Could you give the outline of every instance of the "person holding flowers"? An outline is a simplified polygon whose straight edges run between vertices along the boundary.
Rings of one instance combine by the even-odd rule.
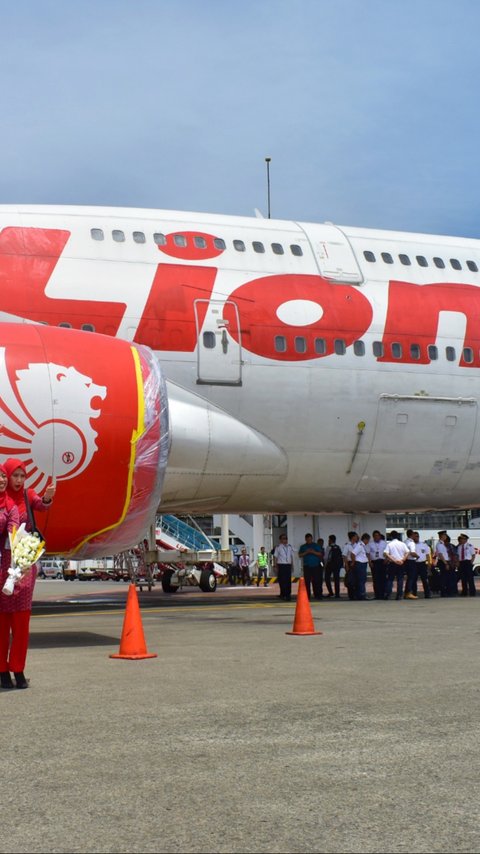
[[[15,687],[10,675],[13,671],[16,688],[28,688],[28,681],[23,674],[28,648],[31,605],[37,572],[36,566],[32,566],[26,573],[18,587],[10,597],[0,592],[0,687],[8,689]],[[6,493],[7,497],[12,503],[16,513],[14,525],[26,524],[26,531],[31,530],[27,501],[32,511],[46,510],[51,506],[55,491],[54,484],[47,487],[42,498],[32,489],[25,490],[26,468],[22,460],[10,458],[5,463],[3,467],[8,479]],[[0,538],[2,553],[0,567],[0,591],[6,582],[12,558],[9,546],[8,521]]]

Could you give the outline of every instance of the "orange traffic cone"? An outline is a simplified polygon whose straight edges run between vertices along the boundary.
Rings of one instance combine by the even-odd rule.
[[[314,623],[304,579],[300,578],[299,580],[296,607],[293,628],[291,632],[286,632],[286,634],[303,636],[312,635],[322,635],[321,631],[315,631]]]
[[[146,647],[136,587],[134,584],[130,584],[128,592],[126,608],[120,644],[120,649],[118,654],[111,654],[109,658],[120,659],[143,659],[157,657],[157,653],[148,653]]]

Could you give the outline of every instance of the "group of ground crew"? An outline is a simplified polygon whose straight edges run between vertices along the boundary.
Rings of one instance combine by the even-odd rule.
[[[408,529],[404,542],[396,531],[389,532],[388,539],[378,530],[360,535],[354,531],[349,532],[347,542],[341,549],[332,533],[328,538],[328,546],[324,548],[324,541],[321,537],[315,542],[311,534],[305,534],[305,541],[298,550],[308,596],[319,600],[332,597],[341,599],[341,582],[345,586],[348,599],[359,600],[418,599],[418,583],[422,584],[424,598],[429,599],[435,593],[443,597],[457,596],[459,588],[462,596],[476,596],[474,568],[476,550],[465,533],[459,535],[457,544],[452,544],[447,531],[438,531],[438,541],[434,549],[420,539],[419,532]],[[229,574],[231,584],[237,584],[237,577],[245,585],[254,583],[268,587],[272,577],[279,580],[280,598],[290,601],[292,577],[294,573],[294,548],[288,543],[287,534],[281,534],[279,544],[269,552],[262,546],[253,563],[244,547],[235,567]],[[372,581],[373,597],[367,596],[366,584],[369,573]],[[324,582],[327,593],[323,591]]]

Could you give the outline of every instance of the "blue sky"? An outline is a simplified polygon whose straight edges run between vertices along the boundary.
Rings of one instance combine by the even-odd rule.
[[[0,0],[0,203],[128,205],[252,215],[256,207],[266,212],[266,155],[271,156],[271,216],[308,221],[331,221],[341,224],[480,236],[480,2],[476,0],[246,0],[94,0]]]

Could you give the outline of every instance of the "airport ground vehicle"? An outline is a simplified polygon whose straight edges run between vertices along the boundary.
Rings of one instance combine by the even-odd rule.
[[[206,562],[192,566],[188,566],[184,564],[159,564],[159,568],[162,587],[164,592],[175,592],[183,586],[197,586],[204,592],[214,592],[217,587],[217,577],[223,577],[226,573],[225,568],[217,563],[210,562]]]
[[[77,562],[70,560],[65,560],[63,570],[63,578],[67,581],[73,581],[77,579]]]
[[[80,561],[72,560],[64,561],[63,576],[66,580],[106,580],[111,577],[110,572],[112,572],[113,562],[113,558],[100,558]]]
[[[38,572],[38,577],[42,579],[59,579],[63,578],[63,562],[59,559],[54,559],[51,558],[40,561],[40,568]]]

